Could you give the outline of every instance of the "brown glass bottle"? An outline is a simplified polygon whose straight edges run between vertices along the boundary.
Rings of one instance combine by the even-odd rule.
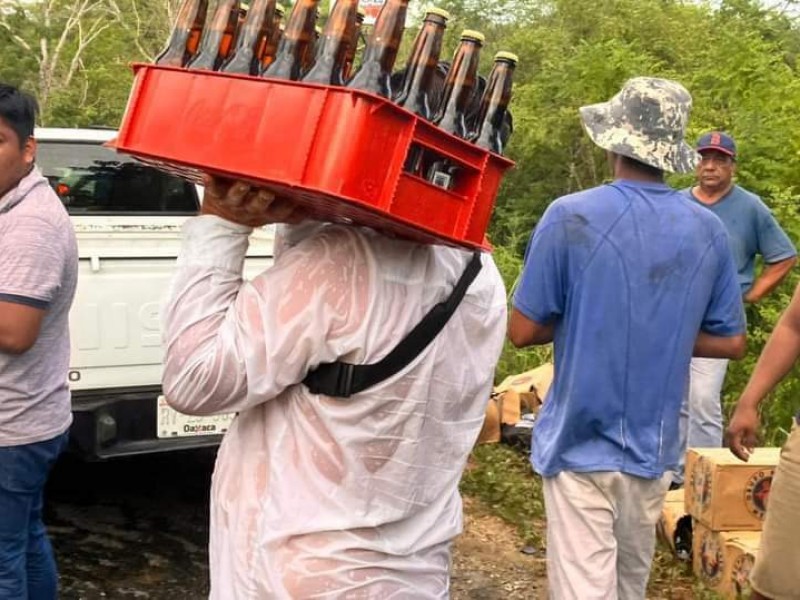
[[[358,8],[358,0],[337,0],[328,18],[320,39],[315,63],[303,79],[303,81],[328,85],[344,85],[343,77],[345,61],[355,28]]]
[[[274,59],[263,73],[264,77],[283,79],[296,80],[302,75],[303,59],[308,46],[314,36],[317,11],[320,0],[297,0],[292,9]]]
[[[518,62],[517,55],[507,52],[499,52],[495,57],[494,65],[487,82],[487,86],[481,101],[481,108],[477,118],[478,128],[473,137],[472,141],[478,146],[501,155],[504,149],[504,142],[501,134],[511,96],[513,74]]]
[[[244,22],[239,31],[234,52],[230,59],[219,69],[224,72],[256,75],[260,70],[258,52],[260,43],[271,31],[276,0],[253,0]]]
[[[452,64],[447,75],[441,97],[438,101],[438,109],[433,120],[442,130],[462,138],[467,138],[469,134],[466,119],[466,115],[471,98],[475,88],[481,48],[485,38],[480,32],[465,30],[461,35],[461,41],[455,53]]]
[[[174,28],[166,47],[155,60],[156,64],[167,66],[185,66],[197,50],[201,33],[206,19],[208,0],[184,0],[179,9]]]
[[[314,66],[317,50],[322,33],[322,29],[316,25],[314,32],[314,35],[311,39],[303,54],[302,61],[301,75],[300,79],[303,79],[310,69]]]
[[[282,21],[285,10],[282,4],[276,4],[273,16],[272,26],[267,35],[262,38],[258,54],[262,71],[268,67],[274,59],[277,49],[282,37],[284,28]]]
[[[361,37],[361,33],[366,15],[366,11],[362,8],[358,6],[357,11],[355,25],[350,38],[345,56],[342,77],[343,81],[349,81],[352,76],[354,62],[356,54],[358,50],[358,44]]]
[[[347,86],[391,98],[392,94],[390,79],[402,38],[408,8],[409,0],[387,0],[381,10],[367,42],[361,67]]]
[[[186,66],[191,69],[204,70],[217,70],[228,54],[239,16],[239,0],[218,0],[213,18],[209,26],[204,31],[200,44],[199,52]]]
[[[406,69],[404,74],[403,83],[395,101],[401,106],[423,118],[430,120],[433,116],[431,106],[430,92],[433,79],[440,57],[444,33],[449,16],[449,12],[436,8],[429,8],[426,13],[422,26],[413,45]]]

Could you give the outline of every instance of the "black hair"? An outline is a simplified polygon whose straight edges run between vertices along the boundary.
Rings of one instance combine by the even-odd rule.
[[[660,178],[664,176],[664,172],[663,170],[630,157],[622,155],[619,155],[622,161],[628,166],[639,171],[644,174],[653,177]]]
[[[24,146],[28,139],[33,136],[36,117],[38,110],[38,105],[34,97],[8,84],[0,83],[0,118],[18,135],[20,147]]]

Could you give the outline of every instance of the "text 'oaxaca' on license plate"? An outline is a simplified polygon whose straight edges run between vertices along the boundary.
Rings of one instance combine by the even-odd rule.
[[[168,405],[164,396],[160,395],[157,401],[157,432],[159,438],[182,437],[212,435],[221,435],[227,431],[236,413],[229,413],[211,416],[193,416],[183,414],[175,410]]]

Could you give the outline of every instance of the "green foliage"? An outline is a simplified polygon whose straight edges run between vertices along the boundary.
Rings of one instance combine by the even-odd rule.
[[[478,498],[496,514],[516,526],[519,533],[526,543],[539,547],[542,545],[542,520],[544,516],[544,503],[540,477],[533,476],[528,460],[517,452],[503,445],[482,445],[475,448],[472,458],[472,466],[466,470],[461,482],[461,491],[465,494]]]

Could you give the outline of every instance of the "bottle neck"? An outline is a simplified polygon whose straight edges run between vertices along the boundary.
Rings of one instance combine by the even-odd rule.
[[[156,60],[156,64],[171,66],[181,66],[196,52],[205,19],[207,0],[190,0],[183,3],[177,18],[176,23],[167,46]]]
[[[440,55],[445,22],[441,20],[426,20],[412,50],[402,88],[397,102],[425,118],[431,118],[427,96]]]
[[[272,26],[273,16],[276,0],[256,0],[250,8],[240,34],[237,38],[236,47],[235,51],[236,55],[243,52],[247,54],[252,58],[256,51],[259,41],[265,36],[269,35]]]
[[[510,99],[514,66],[509,63],[503,61],[496,63],[490,75],[478,121],[479,129],[475,144],[499,153],[503,150],[499,145],[498,137],[500,132]]]
[[[314,34],[314,24],[316,20],[316,7],[319,1],[311,1],[302,6],[296,5],[288,21],[277,49],[275,59],[265,72],[264,76],[298,80],[302,70],[302,62],[311,42],[311,38]]]
[[[363,63],[377,63],[383,73],[390,75],[395,63],[405,25],[408,1],[404,0],[385,5],[380,14],[366,47]]]
[[[454,59],[446,80],[438,113],[434,121],[444,130],[464,138],[468,135],[465,117],[475,86],[480,54],[480,43],[469,41],[462,43]]]
[[[206,31],[202,38],[199,52],[195,58],[189,66],[196,69],[213,69],[217,67],[217,62],[224,49],[222,47],[223,37],[229,28],[234,4],[238,4],[238,0],[223,0],[218,5],[211,26]]]

